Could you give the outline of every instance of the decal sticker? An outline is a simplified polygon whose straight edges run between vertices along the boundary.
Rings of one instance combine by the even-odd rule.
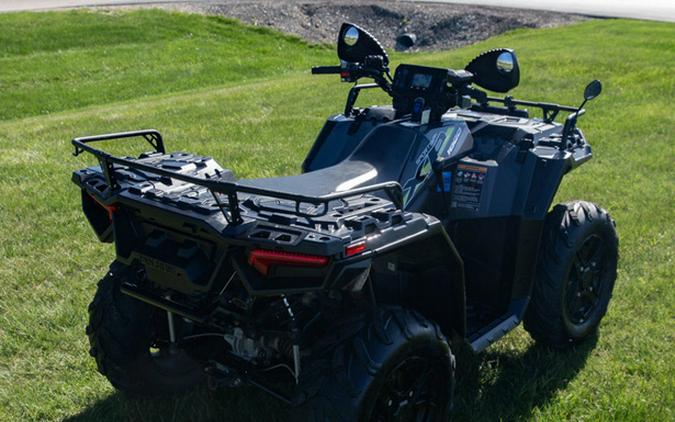
[[[462,133],[462,132],[461,128],[455,128],[458,129],[454,132],[454,136],[452,137],[452,141],[445,153],[445,157],[451,157],[454,150]],[[451,137],[447,136],[446,141]],[[450,129],[447,131],[450,132]]]
[[[409,203],[423,186],[432,170],[432,164],[438,157],[445,158],[450,157],[452,153],[459,143],[463,132],[461,126],[455,125],[444,127],[438,127],[428,130],[425,134],[425,139],[427,143],[415,159],[416,170],[413,177],[407,180],[402,184],[405,192],[405,205]],[[445,192],[450,192],[452,175],[451,172],[444,172],[442,176],[443,180],[443,186],[436,186],[436,191],[439,193],[442,187]]]
[[[424,162],[428,157],[430,152],[435,149],[436,144],[438,141],[438,137],[434,137],[426,146],[422,152],[420,154],[416,160],[416,165],[419,166],[424,163]]]
[[[479,211],[482,191],[487,174],[488,168],[481,166],[460,163],[457,167],[455,175],[455,180],[452,191],[451,207],[456,208],[466,208],[475,211]]]

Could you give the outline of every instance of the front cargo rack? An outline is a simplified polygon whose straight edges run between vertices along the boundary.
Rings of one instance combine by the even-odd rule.
[[[239,206],[238,193],[243,193],[293,201],[295,205],[295,214],[302,217],[310,217],[323,216],[328,212],[329,203],[333,201],[379,191],[383,191],[398,209],[403,209],[403,196],[402,189],[399,183],[394,181],[384,182],[340,192],[335,192],[319,196],[310,196],[247,186],[243,186],[235,182],[211,180],[183,174],[135,161],[131,159],[114,156],[106,152],[88,145],[93,142],[132,138],[143,138],[152,145],[157,153],[166,154],[162,136],[156,129],[142,130],[73,138],[71,142],[75,149],[72,155],[77,156],[84,152],[94,155],[98,160],[107,184],[113,191],[119,189],[115,174],[115,164],[204,187],[208,189],[226,220],[229,224],[242,224],[243,220]],[[310,204],[321,211],[310,214],[301,211],[301,204]],[[222,202],[217,194],[227,195],[227,203]]]

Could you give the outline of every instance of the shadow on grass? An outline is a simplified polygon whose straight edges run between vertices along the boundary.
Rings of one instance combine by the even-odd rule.
[[[553,350],[535,343],[522,354],[487,351],[481,354],[474,354],[466,347],[457,351],[457,380],[455,394],[454,420],[488,421],[499,420],[511,421],[529,419],[533,408],[545,405],[556,393],[567,385],[585,365],[588,356],[596,346],[598,338],[596,334],[580,344],[565,350]]]
[[[457,383],[453,421],[523,420],[530,416],[533,408],[546,404],[556,392],[565,387],[583,367],[588,356],[597,343],[597,337],[593,336],[580,345],[566,350],[554,350],[534,344],[521,354],[488,351],[478,355],[472,354],[467,347],[457,348]],[[96,403],[79,414],[65,420],[69,422],[96,421],[213,421],[217,420],[248,421],[284,421],[288,419],[288,409],[279,402],[253,387],[234,390],[221,390],[214,392],[202,389],[176,399],[143,400],[129,399],[117,392]]]
[[[282,403],[277,401],[259,390],[249,387],[237,389],[222,389],[215,391],[211,391],[206,388],[201,388],[186,395],[170,399],[135,399],[129,398],[119,392],[115,392],[86,409],[81,413],[64,420],[68,422],[101,421],[182,421],[234,421],[241,422],[268,421],[284,421],[288,419],[288,408]]]

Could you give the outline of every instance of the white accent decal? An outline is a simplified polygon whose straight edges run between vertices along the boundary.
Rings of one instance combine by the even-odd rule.
[[[451,144],[448,149],[446,153],[446,157],[451,157],[457,143],[462,132],[462,128],[457,128]]]
[[[368,181],[377,177],[378,173],[376,169],[373,169],[361,175],[351,179],[338,185],[334,192],[346,191],[352,189],[357,186]]]

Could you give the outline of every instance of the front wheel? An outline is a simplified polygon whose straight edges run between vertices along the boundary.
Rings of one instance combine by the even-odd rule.
[[[299,399],[302,403],[295,411],[295,420],[313,422],[373,421],[378,422],[407,421],[444,422],[448,420],[451,407],[454,382],[455,359],[439,327],[416,312],[394,307],[383,307],[361,317],[353,318],[331,329],[331,337],[323,340],[324,348],[310,357],[301,374],[299,389]]]
[[[546,218],[540,256],[531,300],[524,319],[524,327],[536,341],[559,347],[584,339],[596,330],[608,307],[616,277],[618,254],[618,240],[614,222],[606,211],[592,203],[580,201],[556,205]]]
[[[204,380],[203,367],[183,350],[169,347],[167,342],[158,339],[167,322],[166,312],[121,293],[120,286],[123,280],[131,275],[125,266],[113,263],[109,272],[99,283],[97,291],[89,309],[90,320],[86,330],[90,343],[90,354],[95,358],[99,372],[108,378],[112,385],[119,390],[131,396],[160,396],[181,393],[192,388]]]

